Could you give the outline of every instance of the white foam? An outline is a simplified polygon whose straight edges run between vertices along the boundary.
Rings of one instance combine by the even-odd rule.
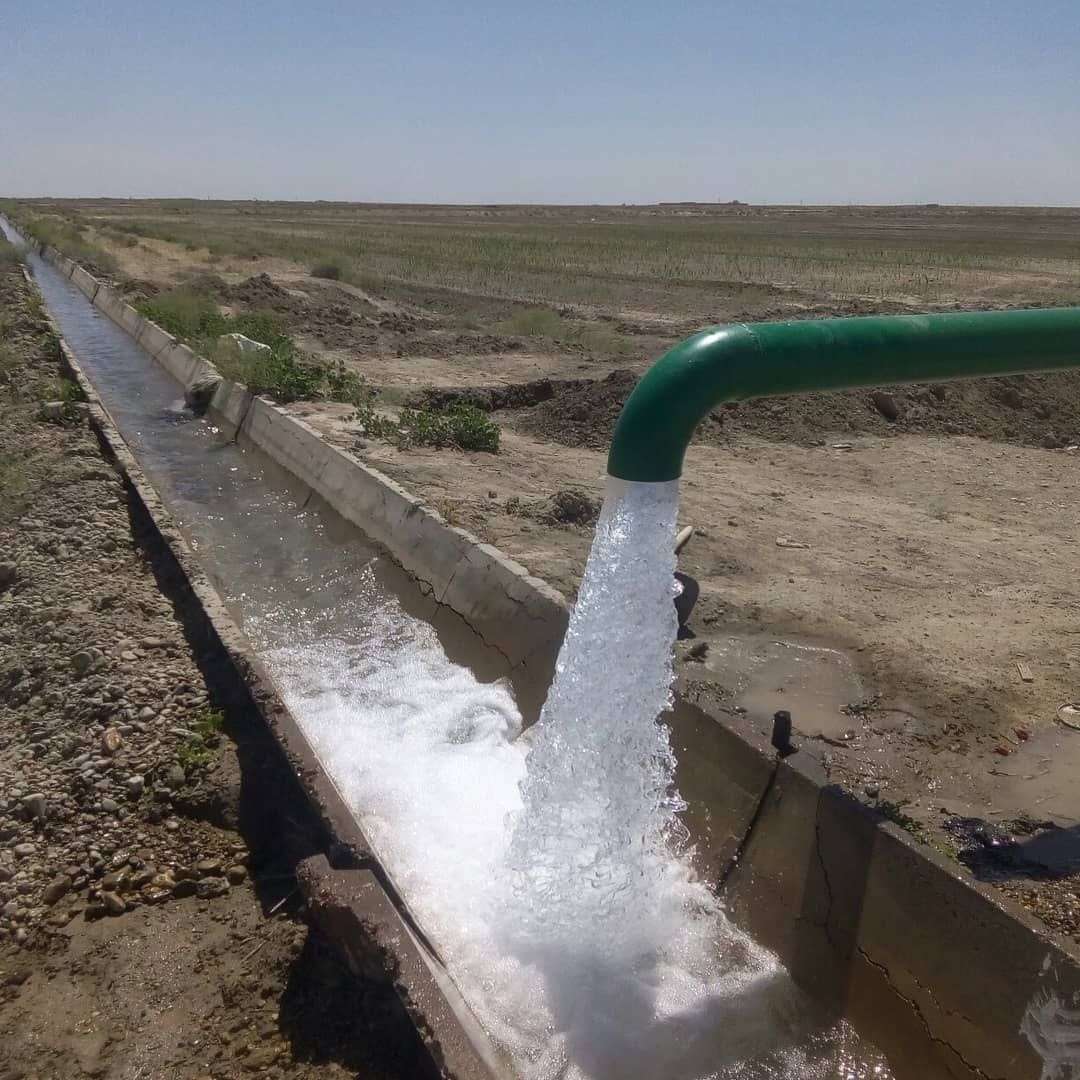
[[[852,1036],[848,1028],[818,1023],[772,956],[729,926],[708,888],[694,880],[682,842],[667,729],[655,719],[670,701],[676,489],[673,485],[620,485],[609,493],[548,702],[530,737],[519,738],[522,720],[506,684],[484,684],[447,658],[432,628],[410,617],[381,590],[370,568],[361,576],[367,595],[345,594],[334,614],[299,625],[292,610],[269,610],[246,624],[292,710],[475,1012],[527,1080],[817,1076],[887,1075],[846,1068]]]

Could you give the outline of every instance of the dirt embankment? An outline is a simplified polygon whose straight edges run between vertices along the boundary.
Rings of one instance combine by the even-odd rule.
[[[706,418],[694,437],[697,443],[723,446],[744,435],[811,446],[844,436],[912,433],[971,436],[1050,449],[1080,444],[1080,418],[1074,405],[1080,398],[1080,372],[1064,372],[949,383],[906,386],[726,403]],[[501,418],[520,432],[571,447],[603,449],[609,445],[621,408],[639,380],[635,371],[619,369],[601,379],[537,380],[519,384],[415,392],[410,400],[438,406],[461,400],[491,411],[509,414]]]
[[[189,636],[155,534],[105,458],[70,385],[60,381],[54,343],[20,271],[0,264],[0,1074],[6,1078],[149,1077],[410,1077],[416,1075],[415,1038],[392,995],[357,985],[302,919],[293,873],[295,861],[323,842],[318,828],[253,712],[237,700],[216,655]]]

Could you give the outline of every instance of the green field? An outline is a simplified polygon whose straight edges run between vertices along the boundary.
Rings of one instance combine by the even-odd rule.
[[[913,207],[806,208],[692,204],[645,207],[436,207],[318,203],[88,200],[37,200],[21,204],[22,213],[44,218],[48,227],[118,251],[145,241],[167,241],[203,258],[210,267],[223,260],[279,258],[366,288],[421,286],[550,305],[689,316],[709,313],[718,295],[742,294],[749,306],[775,295],[821,302],[861,299],[923,305],[1075,302],[1080,291],[1080,211],[1074,209]]]

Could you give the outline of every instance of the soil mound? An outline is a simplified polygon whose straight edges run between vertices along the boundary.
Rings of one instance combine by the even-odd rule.
[[[1080,443],[1080,373],[1072,371],[928,385],[919,384],[876,391],[861,390],[726,403],[700,425],[694,440],[721,444],[740,433],[777,441],[814,445],[835,434],[888,434],[914,432],[945,435],[965,435],[1052,449]],[[638,381],[631,371],[616,371],[603,380],[554,382],[552,396],[516,416],[515,427],[527,433],[572,447],[607,448],[621,407]]]

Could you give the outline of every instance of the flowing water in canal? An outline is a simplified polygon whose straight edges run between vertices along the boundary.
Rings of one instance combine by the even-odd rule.
[[[668,730],[655,720],[670,697],[673,616],[671,540],[678,500],[675,485],[619,485],[610,490],[552,691],[538,724],[522,739],[522,714],[488,651],[460,630],[439,633],[436,609],[391,561],[333,513],[299,499],[276,469],[182,408],[180,387],[53,268],[32,254],[29,263],[50,309],[145,472],[172,511],[393,878],[483,1025],[527,1080],[660,1080],[889,1077],[888,1066],[846,1023],[825,1016],[795,988],[775,959],[728,923],[711,892],[694,878],[682,838]]]

